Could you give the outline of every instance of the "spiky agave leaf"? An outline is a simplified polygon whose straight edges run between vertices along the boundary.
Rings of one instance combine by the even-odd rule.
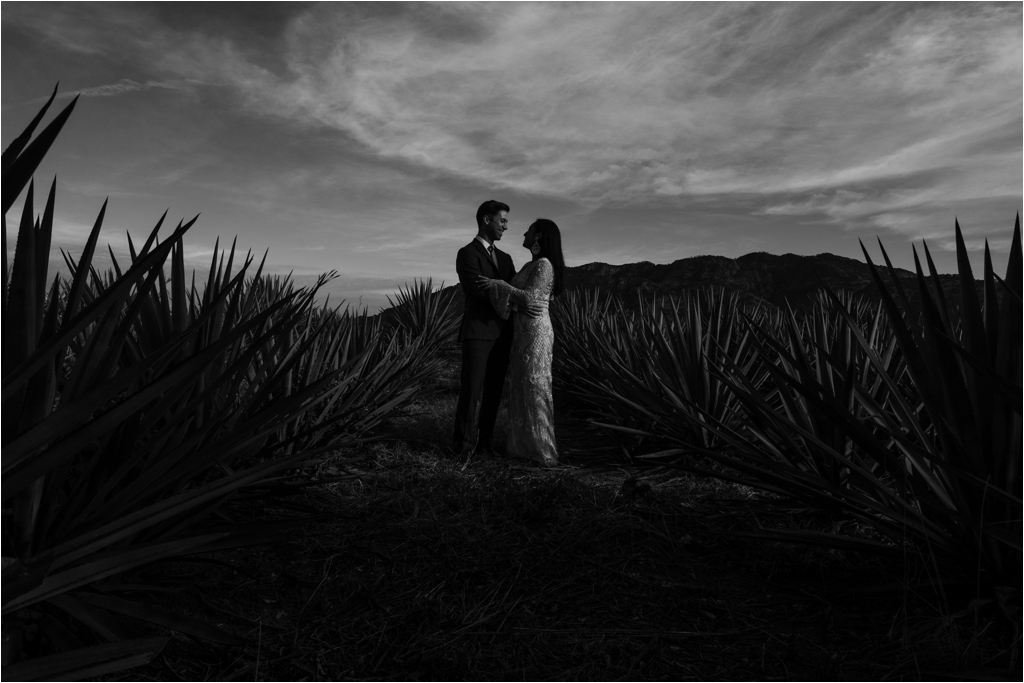
[[[391,309],[387,311],[393,323],[404,329],[413,337],[426,337],[438,343],[446,343],[455,332],[459,324],[459,319],[454,305],[455,297],[455,289],[445,292],[443,282],[436,292],[432,286],[432,279],[415,280],[412,285],[403,285],[395,295],[395,299],[388,298]]]
[[[91,678],[102,678],[112,673],[146,664],[166,646],[167,638],[149,638],[123,641],[83,648],[3,666],[2,675],[5,680],[39,681],[54,680],[81,680]]]
[[[77,96],[58,114],[36,138],[29,142],[35,129],[41,121],[57,93],[56,86],[52,95],[22,133],[4,151],[2,157],[2,174],[3,178],[2,201],[2,211],[5,215],[30,180],[33,174],[68,119],[78,100]]]

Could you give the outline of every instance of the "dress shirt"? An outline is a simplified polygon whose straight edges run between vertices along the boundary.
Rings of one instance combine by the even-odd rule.
[[[481,243],[488,252],[489,256],[497,269],[498,265],[496,254],[493,245],[488,243],[486,240],[478,235],[474,238]]]
[[[478,235],[474,238],[481,243],[488,252],[495,267],[499,268],[497,260],[496,252],[492,250],[496,249],[493,245],[488,243],[485,239]],[[514,312],[518,312],[519,308],[517,304],[513,304],[510,309]]]

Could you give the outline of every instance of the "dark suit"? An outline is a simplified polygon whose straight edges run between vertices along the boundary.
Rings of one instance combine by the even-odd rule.
[[[453,443],[456,453],[468,449],[481,449],[490,447],[509,359],[513,329],[512,316],[504,321],[492,307],[488,295],[476,284],[479,276],[510,282],[515,273],[514,263],[509,255],[495,248],[498,265],[496,269],[485,247],[476,238],[457,253],[456,268],[465,297],[465,308],[459,334],[462,350],[461,388],[455,416]]]

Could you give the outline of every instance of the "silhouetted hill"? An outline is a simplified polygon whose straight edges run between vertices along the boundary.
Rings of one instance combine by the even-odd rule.
[[[757,252],[734,259],[717,256],[697,256],[662,265],[645,262],[617,266],[595,263],[568,269],[566,280],[568,288],[587,288],[598,287],[615,292],[627,299],[635,298],[637,294],[678,294],[686,290],[710,286],[736,292],[750,302],[766,301],[782,307],[787,301],[796,308],[804,308],[823,282],[831,288],[877,296],[867,265],[856,260],[830,254],[803,256],[791,254],[779,255]],[[915,278],[914,273],[901,269],[898,273],[907,285]]]
[[[687,290],[705,287],[721,287],[739,294],[744,300],[754,303],[765,301],[782,307],[787,303],[798,309],[808,306],[822,282],[834,290],[842,290],[877,298],[878,292],[871,279],[869,268],[864,262],[828,253],[806,256],[792,254],[776,255],[757,251],[735,259],[718,256],[696,256],[665,264],[643,262],[619,265],[592,263],[566,269],[566,289],[599,289],[619,294],[629,304],[635,304],[638,295],[646,298],[652,295],[677,295]],[[959,301],[959,287],[956,275],[939,275],[943,290],[951,304]],[[916,275],[909,270],[897,269],[897,273],[912,303],[916,305]],[[883,268],[883,278],[889,279]]]

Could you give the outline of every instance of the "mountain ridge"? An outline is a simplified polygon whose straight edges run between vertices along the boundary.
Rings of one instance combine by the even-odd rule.
[[[686,291],[704,287],[720,287],[737,294],[745,301],[751,303],[767,302],[780,307],[790,306],[796,309],[805,309],[810,306],[816,293],[824,284],[835,291],[843,290],[878,300],[879,293],[872,279],[868,265],[864,262],[826,252],[811,256],[791,254],[778,255],[765,252],[754,252],[735,258],[707,255],[689,257],[666,264],[656,264],[646,261],[617,265],[596,262],[565,268],[565,290],[598,289],[620,295],[627,305],[636,305],[638,297],[669,295],[678,296]],[[916,274],[906,269],[896,268],[896,274],[915,309],[919,298]],[[957,275],[940,274],[939,281],[948,301],[959,301],[959,280]],[[890,280],[884,264],[881,269],[884,282]],[[458,296],[463,296],[459,284],[444,289],[458,288]]]

